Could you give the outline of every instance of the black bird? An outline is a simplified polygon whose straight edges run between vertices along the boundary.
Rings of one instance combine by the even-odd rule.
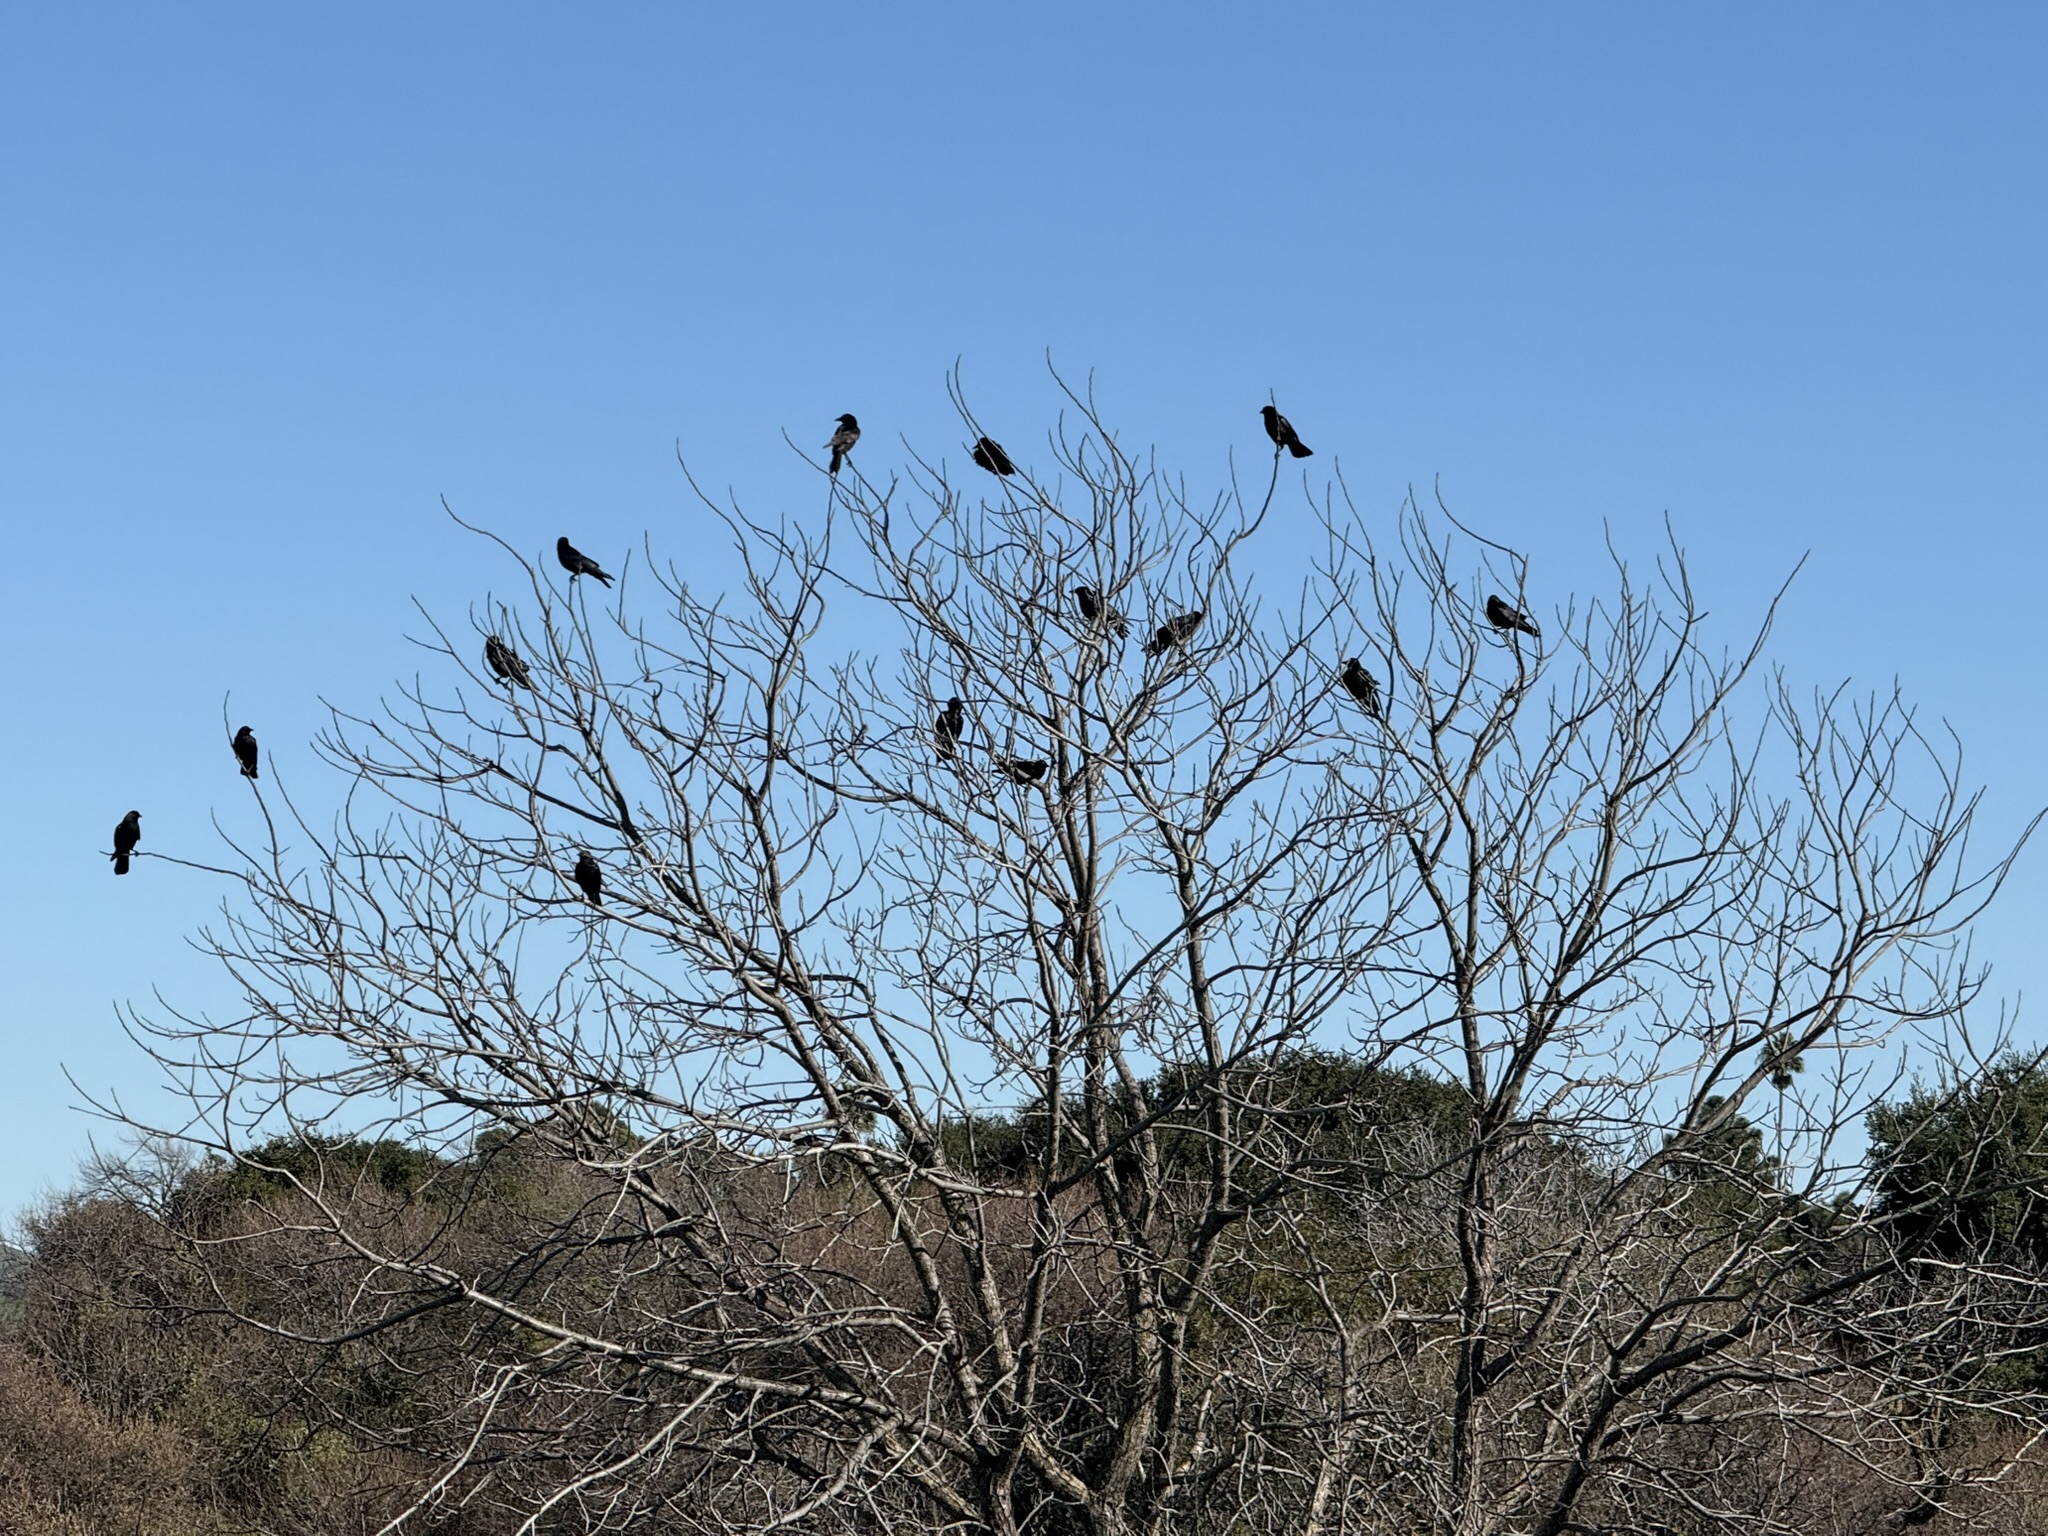
[[[493,633],[487,637],[484,652],[484,658],[488,666],[499,679],[531,690],[533,686],[527,664],[503,641]]]
[[[581,850],[573,872],[574,880],[592,906],[602,906],[602,868],[587,850]]]
[[[942,758],[953,759],[956,755],[957,745],[964,732],[966,722],[963,704],[959,697],[951,697],[945,709],[936,716],[934,728],[938,752]]]
[[[238,729],[232,741],[232,747],[242,775],[254,780],[259,777],[259,751],[257,741],[250,727],[246,725]]]
[[[1156,630],[1153,639],[1144,646],[1144,655],[1157,656],[1174,647],[1185,644],[1203,622],[1204,611],[1196,610],[1170,618]]]
[[[1016,472],[1016,466],[999,444],[987,436],[982,436],[973,447],[972,454],[973,463],[998,476],[1010,476]]]
[[[1379,687],[1374,675],[1365,669],[1358,658],[1354,657],[1347,660],[1341,675],[1341,684],[1371,719],[1378,721],[1382,719],[1381,701]]]
[[[1516,631],[1540,638],[1540,631],[1534,622],[1519,610],[1509,605],[1497,595],[1489,595],[1485,607],[1485,615],[1490,624],[1499,630]]]
[[[117,825],[113,837],[114,874],[126,875],[130,868],[130,855],[140,842],[140,812],[131,810]]]
[[[1047,772],[1049,765],[1046,760],[1007,757],[1000,760],[1000,768],[1014,784],[1026,785],[1038,782]]]
[[[1107,604],[1093,588],[1086,586],[1076,586],[1074,592],[1081,614],[1090,625],[1105,624],[1120,638],[1128,633],[1128,621],[1113,607]]]
[[[1296,458],[1311,456],[1312,450],[1302,443],[1292,425],[1285,416],[1279,413],[1274,405],[1268,404],[1261,408],[1265,429],[1276,445],[1276,451],[1283,447]]]
[[[579,575],[591,575],[608,587],[611,583],[611,578],[601,570],[596,562],[573,547],[566,537],[559,537],[557,543],[558,560],[573,578]]]
[[[838,428],[826,446],[832,452],[828,472],[834,476],[839,472],[845,457],[859,440],[861,433],[855,415],[845,412],[838,417]]]

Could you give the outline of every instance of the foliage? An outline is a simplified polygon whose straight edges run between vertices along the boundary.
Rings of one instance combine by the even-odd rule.
[[[1945,1087],[1916,1086],[1905,1102],[1874,1107],[1868,1121],[1873,1163],[1878,1167],[1878,1208],[1913,1246],[1953,1260],[1984,1256],[2036,1266],[2048,1265],[2048,1075],[2040,1058],[2011,1056],[1995,1063],[1980,1076]]]

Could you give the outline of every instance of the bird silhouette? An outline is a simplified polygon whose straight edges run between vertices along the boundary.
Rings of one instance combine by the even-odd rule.
[[[1128,633],[1128,621],[1114,607],[1107,604],[1095,590],[1087,586],[1077,586],[1073,590],[1081,615],[1090,625],[1103,624],[1120,638]]]
[[[257,741],[250,727],[245,725],[237,730],[232,741],[232,747],[242,775],[253,780],[259,778],[259,750]]]
[[[850,413],[843,413],[838,418],[838,428],[825,446],[832,452],[828,472],[835,477],[838,473],[846,456],[859,440],[861,433],[856,417]]]
[[[114,872],[117,876],[129,874],[130,856],[140,841],[140,811],[130,810],[117,825],[113,837],[113,850]]]
[[[1356,656],[1347,660],[1341,674],[1341,684],[1372,720],[1382,720],[1380,690],[1375,676],[1365,669]]]
[[[491,670],[499,679],[531,690],[533,686],[528,667],[512,648],[493,633],[487,637],[484,650],[484,659]]]
[[[572,579],[579,575],[590,575],[607,586],[611,585],[611,578],[601,570],[596,562],[576,549],[566,537],[558,537],[557,552],[559,562],[569,572]]]
[[[1497,595],[1489,595],[1485,607],[1485,615],[1491,626],[1504,631],[1517,631],[1540,639],[1540,630],[1524,613],[1508,604]]]
[[[1144,655],[1157,656],[1174,647],[1184,645],[1200,626],[1205,616],[1204,611],[1196,610],[1169,618],[1165,623],[1158,627],[1153,638],[1144,646]]]
[[[974,446],[971,455],[974,463],[986,470],[999,476],[1010,476],[1016,472],[1016,466],[999,444],[987,436],[981,436]]]
[[[602,906],[602,892],[603,884],[601,867],[587,850],[581,850],[573,872],[574,880],[592,906]]]
[[[964,733],[965,723],[964,707],[960,698],[951,697],[945,709],[937,715],[934,726],[935,738],[940,756],[950,760],[956,756],[957,745]]]
[[[1269,403],[1261,408],[1265,429],[1276,445],[1276,454],[1281,447],[1297,458],[1312,456],[1312,450],[1302,443],[1291,423]]]
[[[1025,785],[1036,783],[1045,776],[1049,766],[1046,760],[1007,757],[1000,760],[999,767],[1014,784]]]

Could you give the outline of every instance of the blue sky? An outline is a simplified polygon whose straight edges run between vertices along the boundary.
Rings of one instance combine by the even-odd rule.
[[[958,454],[943,379],[957,357],[977,412],[1011,444],[1039,442],[1057,407],[1044,359],[1095,378],[1109,416],[1201,487],[1266,454],[1255,412],[1270,390],[1370,514],[1438,478],[1456,509],[1527,548],[1559,593],[1599,582],[1602,529],[1647,556],[1668,510],[1730,640],[1798,557],[1812,552],[1771,652],[1796,679],[1906,690],[1961,734],[1998,831],[2046,798],[2034,599],[2048,539],[2048,12],[2038,7],[1301,6],[948,7],[107,6],[0,10],[0,505],[7,517],[4,789],[12,867],[0,947],[0,1212],[67,1178],[93,1129],[64,1076],[150,1104],[153,1079],[118,1030],[117,1001],[228,1006],[224,980],[186,944],[224,893],[162,864],[115,883],[99,854],[122,811],[144,811],[145,846],[205,857],[251,820],[220,731],[223,695],[309,801],[332,802],[305,749],[326,700],[366,709],[420,664],[414,598],[453,620],[503,573],[440,515],[439,497],[539,553],[562,531],[603,560],[640,542],[722,569],[674,459],[763,512],[816,506],[817,486],[781,442],[821,443],[842,409],[860,413],[870,474],[898,438]],[[2005,994],[2040,993],[2048,863],[2030,858],[1978,943]]]

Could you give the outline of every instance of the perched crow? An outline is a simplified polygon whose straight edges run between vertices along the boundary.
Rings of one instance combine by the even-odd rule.
[[[557,543],[558,560],[573,578],[579,575],[591,575],[608,587],[611,583],[611,578],[599,568],[596,562],[573,547],[566,537],[559,537]]]
[[[1506,631],[1518,631],[1540,639],[1540,631],[1533,621],[1520,611],[1506,603],[1497,595],[1489,595],[1485,607],[1485,615],[1491,626]]]
[[[964,733],[965,723],[964,707],[960,698],[951,697],[945,709],[936,716],[934,727],[937,749],[941,757],[951,759],[955,757],[957,745]]]
[[[1170,618],[1156,630],[1153,639],[1144,646],[1144,655],[1157,656],[1174,647],[1185,644],[1203,622],[1204,611],[1196,610]]]
[[[1073,589],[1082,616],[1090,625],[1105,624],[1118,638],[1127,635],[1129,626],[1128,622],[1114,607],[1107,604],[1090,586],[1078,586]]]
[[[573,872],[574,880],[592,906],[602,906],[602,874],[600,866],[587,850],[581,850]]]
[[[1002,447],[989,437],[983,436],[977,441],[972,451],[973,462],[986,470],[999,476],[1010,476],[1016,472],[1016,467]]]
[[[114,874],[127,875],[130,867],[129,857],[140,841],[140,812],[131,810],[117,825],[113,837]]]
[[[1265,429],[1276,445],[1276,452],[1283,447],[1296,458],[1311,456],[1312,450],[1302,443],[1290,422],[1273,405],[1269,404],[1261,408]]]
[[[1380,692],[1376,677],[1364,668],[1358,658],[1354,657],[1347,660],[1341,675],[1341,682],[1346,690],[1359,704],[1370,718],[1376,721],[1382,720]]]
[[[845,457],[859,440],[861,433],[855,416],[849,412],[838,416],[838,428],[826,446],[832,452],[828,472],[834,476],[839,472]]]
[[[257,741],[251,729],[246,725],[238,729],[232,741],[232,747],[242,775],[253,780],[259,778],[259,751]]]
[[[487,637],[484,652],[484,659],[491,670],[499,679],[531,690],[533,686],[527,664],[503,641],[493,633]]]
[[[1025,785],[1035,783],[1044,777],[1049,767],[1047,760],[1007,757],[999,760],[999,766],[1014,784]]]

